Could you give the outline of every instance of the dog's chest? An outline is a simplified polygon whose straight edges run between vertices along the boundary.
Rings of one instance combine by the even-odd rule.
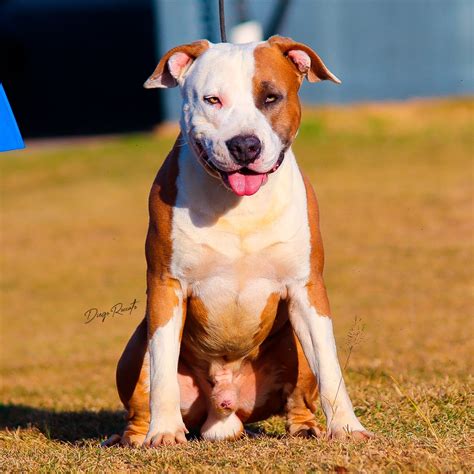
[[[184,340],[193,338],[193,346],[200,346],[204,353],[217,355],[232,352],[234,356],[247,354],[260,344],[270,330],[276,315],[279,301],[285,298],[287,286],[296,280],[305,282],[309,274],[310,239],[305,188],[298,168],[292,156],[256,195],[239,200],[203,171],[201,166],[183,156],[180,160],[176,204],[173,209],[171,272],[187,291],[188,307]]]
[[[188,328],[194,328],[195,344],[201,347],[205,353],[220,356],[227,354],[244,357],[263,341],[270,331],[275,318],[279,301],[286,296],[286,286],[289,281],[303,276],[306,265],[306,252],[300,252],[304,245],[297,245],[296,240],[289,242],[280,242],[273,239],[266,245],[255,243],[253,238],[237,237],[233,234],[223,233],[210,239],[211,244],[199,241],[200,232],[196,231],[195,235],[184,237],[180,240],[180,252],[182,260],[179,266],[181,279],[186,282],[188,297],[188,316],[193,322]],[[249,250],[255,245],[255,252]],[[221,247],[222,241],[227,243]]]
[[[205,352],[217,355],[230,352],[244,356],[260,343],[269,331],[274,320],[280,299],[286,297],[286,287],[292,280],[306,280],[309,270],[310,241],[304,190],[298,187],[290,200],[285,197],[278,197],[262,194],[259,199],[247,200],[225,212],[212,213],[205,205],[213,203],[203,200],[199,206],[199,192],[192,203],[188,198],[189,194],[184,192],[173,212],[173,242],[172,271],[187,290],[188,302],[188,316],[187,331],[192,331],[194,343],[202,346]]]

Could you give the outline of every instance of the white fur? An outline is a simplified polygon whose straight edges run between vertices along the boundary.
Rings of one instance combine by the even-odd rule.
[[[150,426],[145,442],[150,441],[159,434],[169,433],[173,434],[184,427],[180,407],[180,392],[178,380],[178,362],[180,347],[180,334],[183,316],[182,311],[182,292],[176,291],[179,301],[173,312],[172,316],[166,324],[157,328],[150,341],[149,346],[150,370]]]
[[[178,81],[180,85],[183,98],[182,128],[191,140],[198,139],[204,147],[209,157],[218,168],[224,171],[234,171],[240,168],[234,161],[230,155],[225,142],[236,135],[245,134],[256,135],[262,143],[262,151],[260,157],[247,167],[257,172],[262,173],[271,170],[276,163],[282,148],[281,140],[272,128],[263,114],[256,106],[254,101],[252,80],[255,68],[254,49],[259,43],[251,43],[244,45],[234,45],[226,43],[214,44],[195,61]],[[211,106],[202,99],[207,96],[216,96],[222,100],[222,107]]]
[[[204,439],[215,441],[228,439],[239,435],[243,430],[243,424],[234,412],[227,417],[222,419],[209,417],[206,421],[201,430],[201,434]]]
[[[310,235],[307,214],[305,187],[292,152],[288,151],[284,163],[257,194],[241,198],[236,197],[205,172],[188,148],[184,146],[179,159],[178,195],[173,220],[173,251],[172,272],[189,290],[187,295],[200,297],[208,312],[207,327],[217,352],[230,350],[234,347],[252,350],[252,338],[248,336],[254,333],[261,323],[260,316],[269,295],[275,291],[290,301],[291,320],[312,370],[320,381],[321,400],[330,432],[353,431],[365,431],[354,413],[344,383],[336,352],[331,319],[317,314],[309,302],[305,286],[310,275]],[[228,421],[214,421],[212,417],[203,431],[211,433],[208,438],[219,439],[218,432],[228,432]],[[224,339],[222,334],[231,334],[230,339]],[[228,310],[234,304],[235,314]]]
[[[292,323],[313,371],[319,379],[323,408],[332,432],[364,430],[354,414],[343,382],[335,347],[331,320],[316,313],[309,303],[305,287],[310,275],[310,239],[305,186],[291,149],[287,151],[283,163],[275,173],[269,175],[267,183],[253,196],[238,197],[224,187],[220,181],[207,173],[189,146],[185,143],[180,150],[177,200],[173,211],[172,232],[173,249],[171,267],[172,276],[179,280],[188,297],[201,299],[207,311],[208,342],[216,354],[229,352],[235,347],[244,358],[253,348],[251,335],[259,329],[261,313],[270,295],[275,292],[290,301]],[[271,169],[278,159],[282,144],[263,114],[256,108],[252,94],[252,79],[254,71],[253,44],[237,46],[224,44],[213,45],[177,78],[183,97],[182,130],[193,147],[193,139],[199,139],[217,168],[228,171],[238,169],[228,153],[225,141],[238,134],[249,133],[257,135],[263,144],[262,156],[250,166],[256,171],[265,172]],[[155,332],[150,345],[151,389],[151,425],[147,439],[157,433],[178,428],[183,425],[179,409],[179,389],[177,379],[177,363],[179,351],[179,333],[182,317],[180,304],[171,320]],[[210,439],[220,439],[236,433],[241,423],[234,414],[223,420],[210,416],[202,433]],[[222,97],[223,107],[213,107],[202,99],[207,96]]]
[[[329,433],[339,433],[343,430],[348,432],[365,430],[355,415],[344,382],[337,355],[331,318],[319,315],[309,302],[306,288],[301,285],[291,285],[289,289],[290,305],[290,321],[301,343],[304,353],[313,372],[318,379],[322,407],[326,417]]]
[[[191,282],[201,280],[203,276],[209,276],[209,264],[212,264],[212,277],[222,274],[219,267],[224,267],[224,273],[239,263],[241,272],[249,269],[263,277],[278,281],[291,277],[303,278],[309,276],[309,262],[307,258],[309,243],[307,228],[306,199],[303,181],[291,149],[286,154],[285,160],[278,171],[269,176],[268,182],[254,196],[238,197],[221,185],[217,179],[208,175],[186,145],[181,151],[179,159],[178,194],[173,217],[173,232],[172,236],[174,243],[172,267],[175,277]]]
[[[290,149],[281,167],[255,195],[239,198],[222,186],[217,179],[208,175],[187,146],[182,149],[179,159],[178,194],[173,217],[172,238],[173,242],[172,273],[188,291],[188,296],[200,298],[207,310],[207,329],[214,349],[218,352],[238,348],[242,356],[254,349],[251,335],[257,332],[261,323],[261,315],[269,296],[274,292],[285,298],[287,281],[305,279],[309,274],[307,220],[305,213],[300,211],[305,208],[305,193],[303,181]]]
[[[307,217],[299,210],[305,207],[305,194],[303,182],[292,152],[288,151],[281,167],[255,195],[239,198],[219,184],[218,180],[208,175],[186,146],[179,157],[178,195],[173,220],[173,240],[177,243],[173,252],[173,269],[176,277],[198,282],[204,276],[209,276],[209,264],[212,263],[212,277],[225,276],[238,265],[240,274],[249,271],[255,275],[281,283],[289,275],[303,277],[309,275],[309,266],[307,260],[308,242],[306,229]],[[299,250],[300,246],[306,247],[306,251]],[[289,249],[293,254],[287,255]]]

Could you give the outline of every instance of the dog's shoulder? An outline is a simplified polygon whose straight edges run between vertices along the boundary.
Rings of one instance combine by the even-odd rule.
[[[177,195],[177,179],[179,172],[179,166],[178,162],[179,156],[179,148],[180,136],[179,136],[160,169],[155,178],[150,192],[149,203],[150,219],[159,220],[163,210],[166,209],[170,210],[175,206]]]
[[[172,227],[173,211],[176,201],[178,192],[177,187],[177,179],[179,172],[179,163],[178,165],[180,136],[179,136],[156,176],[151,189],[149,197],[149,226],[146,244],[146,253],[148,265],[162,273],[165,268],[169,268],[172,252]],[[155,267],[161,266],[161,270]]]
[[[311,255],[310,256],[312,273],[316,276],[322,275],[324,266],[324,250],[320,227],[320,214],[318,200],[314,189],[308,177],[303,172],[302,174],[306,196],[307,215],[310,234]]]

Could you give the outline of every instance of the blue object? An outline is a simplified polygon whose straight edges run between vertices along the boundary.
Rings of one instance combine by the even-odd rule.
[[[11,108],[2,85],[0,83],[0,152],[25,148],[23,140]]]

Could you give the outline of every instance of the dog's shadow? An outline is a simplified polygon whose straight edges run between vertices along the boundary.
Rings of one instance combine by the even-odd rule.
[[[7,404],[0,404],[0,430],[37,429],[46,437],[51,440],[74,443],[90,440],[103,440],[113,434],[122,432],[125,425],[126,411],[112,411],[108,410],[94,411],[58,411],[31,407],[23,405]],[[282,436],[267,432],[255,424],[246,425],[247,436],[254,437],[262,435],[280,438]],[[200,440],[198,431],[192,430],[186,437],[191,440]]]
[[[58,411],[31,407],[23,405],[7,404],[0,404],[0,430],[14,430],[18,428],[36,428],[49,439],[73,443],[93,439],[103,439],[107,436],[116,433],[120,433],[125,424],[125,412],[104,410],[98,411]]]

